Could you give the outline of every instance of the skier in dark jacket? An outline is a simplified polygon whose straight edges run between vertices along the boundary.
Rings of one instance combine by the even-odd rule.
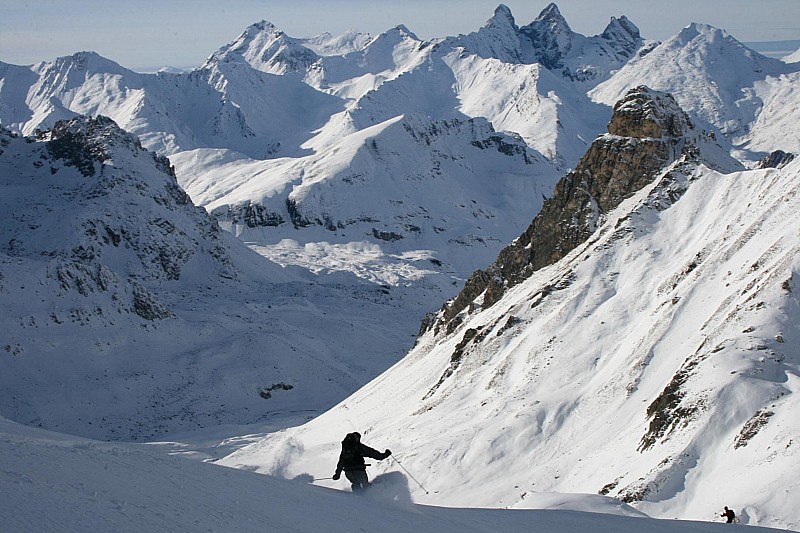
[[[391,455],[391,451],[388,449],[381,453],[374,449],[365,445],[360,442],[361,435],[357,431],[346,435],[342,443],[342,448],[333,479],[338,480],[343,470],[350,483],[354,492],[364,490],[370,485],[366,471],[366,465],[364,459],[366,457],[378,460],[383,460]]]
[[[724,512],[720,515],[724,518],[726,518],[726,523],[734,523],[735,518],[735,514],[733,510],[728,508],[727,506],[724,506]]]

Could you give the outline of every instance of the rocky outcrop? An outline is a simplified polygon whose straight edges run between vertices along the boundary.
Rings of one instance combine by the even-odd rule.
[[[785,152],[781,150],[775,150],[759,161],[756,167],[760,169],[769,168],[781,168],[794,160],[795,156],[794,154]]]
[[[284,217],[279,213],[272,211],[260,204],[249,201],[241,205],[229,206],[224,206],[213,211],[211,215],[219,221],[223,221],[230,222],[234,224],[243,224],[250,228],[265,227],[276,227],[285,223]]]
[[[506,290],[527,278],[534,272],[557,261],[588,239],[597,228],[603,217],[627,198],[654,180],[663,169],[682,155],[696,156],[696,140],[699,136],[690,120],[670,95],[641,86],[630,91],[615,106],[607,134],[595,140],[576,168],[557,183],[552,197],[545,201],[542,209],[524,233],[511,244],[501,251],[496,261],[486,270],[473,273],[458,296],[443,308],[440,320],[427,322],[437,329],[445,323],[450,331],[457,322],[454,318],[483,294],[482,306],[489,307],[501,298]]]

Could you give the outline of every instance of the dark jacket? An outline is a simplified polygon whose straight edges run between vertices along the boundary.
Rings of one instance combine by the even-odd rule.
[[[373,459],[380,460],[387,458],[391,453],[380,452],[360,442],[360,436],[356,433],[348,433],[342,443],[342,450],[340,454],[336,469],[338,475],[341,471],[366,470],[364,458],[368,457]]]
[[[725,510],[721,515],[722,517],[727,519],[727,523],[733,523],[735,519],[735,514],[733,510],[726,507],[725,506]]]

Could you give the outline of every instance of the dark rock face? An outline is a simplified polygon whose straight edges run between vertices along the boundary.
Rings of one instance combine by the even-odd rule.
[[[785,152],[781,150],[776,150],[771,153],[760,161],[756,167],[760,169],[769,168],[781,168],[795,159],[795,154]]]
[[[616,106],[608,127],[609,133],[595,140],[576,168],[557,183],[552,197],[546,200],[542,209],[525,232],[511,244],[501,251],[496,261],[487,270],[474,272],[460,294],[443,308],[442,319],[451,331],[450,322],[484,292],[483,306],[488,307],[498,301],[507,289],[523,281],[534,272],[559,260],[588,239],[597,228],[603,216],[615,208],[624,200],[654,180],[662,170],[692,148],[687,136],[693,133],[694,127],[688,117],[679,107],[671,96],[642,86],[631,90]],[[430,325],[438,329],[442,324],[429,321]]]
[[[284,217],[279,213],[271,211],[266,207],[256,203],[248,202],[244,204],[233,206],[227,206],[217,209],[212,212],[212,216],[219,220],[229,221],[235,224],[243,224],[250,228],[263,227],[276,227],[285,223]]]
[[[613,17],[601,36],[617,54],[621,58],[628,58],[632,57],[642,44],[641,36],[638,28],[629,20],[624,15],[618,19]]]
[[[520,33],[530,40],[537,56],[537,60],[541,65],[550,70],[558,69],[563,66],[562,59],[571,50],[573,34],[568,24],[554,3],[551,3],[543,10],[534,22],[520,29]]]

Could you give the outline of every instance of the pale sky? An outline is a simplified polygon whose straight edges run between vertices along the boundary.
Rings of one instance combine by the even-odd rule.
[[[214,51],[236,38],[247,26],[263,19],[271,22],[292,37],[309,37],[326,31],[336,35],[352,28],[375,36],[402,23],[422,39],[469,33],[481,28],[501,2],[510,8],[518,26],[532,22],[550,0],[255,0],[0,0],[0,61],[15,64],[31,64],[85,50],[92,50],[131,69],[150,69],[162,66],[189,67],[197,66]],[[699,22],[725,29],[742,42],[800,40],[800,0],[561,0],[556,3],[573,30],[586,35],[600,34],[612,16],[625,15],[640,28],[643,38],[665,40],[692,22]]]

